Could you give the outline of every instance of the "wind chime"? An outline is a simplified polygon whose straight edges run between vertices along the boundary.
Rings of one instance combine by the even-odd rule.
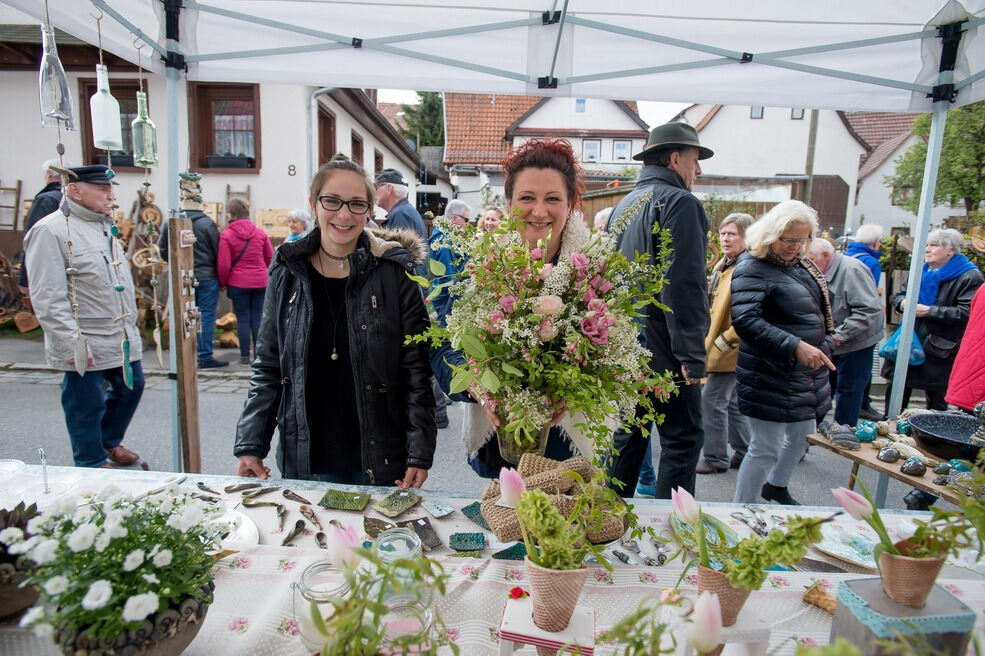
[[[59,166],[51,168],[60,175],[63,190],[76,175],[64,166],[65,147],[62,141],[62,130],[72,131],[76,129],[72,108],[71,93],[69,83],[57,51],[54,29],[51,25],[47,1],[45,2],[46,22],[41,25],[43,46],[43,51],[39,75],[39,99],[43,127],[57,129],[56,151],[59,158]],[[66,275],[68,281],[71,311],[76,326],[73,338],[74,368],[79,375],[84,375],[87,368],[89,355],[87,341],[81,331],[78,319],[78,307],[76,278],[79,272],[74,266],[69,217],[70,213],[67,196],[63,194],[59,208],[66,221],[67,264]]]
[[[141,204],[148,198],[151,184],[149,180],[150,168],[158,164],[156,127],[148,115],[147,95],[144,90],[141,61],[141,46],[137,46],[138,90],[137,94],[138,116],[131,122],[132,148],[134,164],[145,168],[145,175],[142,183]],[[147,260],[150,268],[150,285],[152,289],[153,301],[151,309],[154,317],[154,327],[152,335],[155,346],[155,353],[159,366],[164,367],[162,347],[161,326],[163,307],[158,298],[159,286],[158,269],[160,265],[162,271],[166,271],[166,267],[161,259],[156,245],[161,232],[148,213],[141,212],[138,216],[138,220],[145,220],[145,230],[151,245],[152,256]]]

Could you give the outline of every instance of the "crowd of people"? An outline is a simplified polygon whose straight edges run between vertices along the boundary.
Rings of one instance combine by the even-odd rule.
[[[733,501],[796,504],[790,477],[807,449],[806,437],[834,406],[834,421],[854,426],[861,417],[881,417],[868,396],[875,349],[885,336],[886,319],[879,290],[881,228],[864,225],[843,253],[819,235],[816,210],[795,199],[779,203],[759,219],[735,212],[713,227],[692,189],[704,159],[714,156],[691,126],[677,122],[655,127],[637,158],[643,164],[637,183],[615,208],[598,213],[590,226],[580,214],[584,183],[577,158],[567,140],[533,140],[514,150],[504,163],[505,205],[478,212],[461,200],[450,200],[444,211],[454,231],[474,222],[479,230],[496,231],[506,215],[517,216],[519,233],[532,248],[542,243],[547,261],[635,209],[616,245],[624,255],[662,257],[660,231],[668,232],[667,281],[656,304],[643,309],[640,339],[652,355],[651,369],[672,372],[678,392],[650,399],[663,421],[652,434],[661,449],[654,468],[652,442],[637,428],[614,431],[617,453],[607,465],[622,495],[667,498],[675,487],[695,492],[696,476],[739,470]],[[429,235],[422,217],[408,200],[408,185],[398,170],[384,169],[372,180],[357,163],[341,157],[321,165],[311,182],[307,208],[288,215],[289,236],[278,249],[250,219],[249,203],[235,199],[227,204],[228,226],[222,231],[203,213],[192,213],[197,301],[205,327],[213,325],[219,290],[226,288],[237,317],[242,362],[252,365],[250,388],[233,440],[238,475],[266,478],[275,429],[278,434],[276,461],[282,476],[342,483],[420,487],[427,479],[449,402],[464,403],[463,455],[477,475],[494,478],[505,464],[495,437],[500,419],[470,391],[449,394],[453,369],[465,359],[450,343],[436,348],[406,341],[433,321],[443,322],[456,300],[444,288],[429,307],[412,275],[429,276],[428,259],[439,261],[437,284],[468,273],[461,256],[449,250],[439,230]],[[77,167],[63,193],[53,179],[39,197],[48,216],[38,217],[25,239],[24,281],[43,327],[48,364],[65,371],[62,400],[77,466],[100,466],[132,463],[139,457],[120,444],[140,397],[143,381],[129,268],[106,266],[124,258],[111,235],[112,178],[102,166]],[[943,410],[949,402],[967,411],[985,397],[985,304],[982,273],[962,252],[965,242],[956,230],[938,229],[928,235],[914,330],[926,353],[926,362],[908,369],[903,395],[905,408],[913,389],[924,390],[928,409]],[[560,460],[577,454],[576,440],[555,424],[547,440],[546,455]],[[199,368],[224,367],[213,355],[211,334],[204,330],[198,344]],[[706,271],[709,231],[716,229],[722,258]],[[130,378],[120,358],[120,336],[129,341]],[[893,309],[904,310],[906,287],[891,300]],[[977,338],[961,340],[972,313]],[[374,221],[374,206],[387,213],[383,228]],[[885,361],[882,374],[891,380],[895,363]],[[105,307],[118,307],[125,298],[119,316],[106,316]],[[167,260],[167,228],[159,246]]]

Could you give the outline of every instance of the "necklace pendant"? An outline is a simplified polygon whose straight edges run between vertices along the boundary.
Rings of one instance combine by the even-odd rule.
[[[339,359],[339,357],[337,353],[336,349],[333,345],[333,351],[330,357],[331,360],[335,361]]]
[[[342,259],[338,261],[339,269],[342,270],[344,269],[345,260],[343,259]]]

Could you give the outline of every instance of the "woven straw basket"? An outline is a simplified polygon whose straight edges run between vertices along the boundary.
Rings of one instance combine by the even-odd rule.
[[[740,588],[736,588],[731,585],[726,575],[719,571],[698,565],[698,590],[717,594],[721,606],[723,626],[732,626],[736,621],[739,614],[751,591]]]
[[[589,571],[586,566],[572,570],[553,570],[542,567],[525,558],[526,571],[530,584],[534,624],[545,631],[556,632],[563,630],[567,627],[579,599]]]
[[[878,561],[883,590],[892,599],[898,603],[913,608],[922,608],[926,601],[946,560],[946,556],[935,558],[919,558],[889,554],[881,551]],[[905,554],[909,545],[904,539],[894,545]]]

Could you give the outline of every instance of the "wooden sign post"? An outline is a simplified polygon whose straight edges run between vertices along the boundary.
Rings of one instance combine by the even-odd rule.
[[[195,300],[195,288],[193,246],[195,239],[190,218],[171,217],[168,232],[169,246],[171,302],[171,318],[170,325],[175,351],[176,371],[171,374],[176,375],[177,393],[177,416],[181,455],[181,470],[190,473],[201,473],[201,456],[198,414],[197,373],[197,336],[200,320]]]

